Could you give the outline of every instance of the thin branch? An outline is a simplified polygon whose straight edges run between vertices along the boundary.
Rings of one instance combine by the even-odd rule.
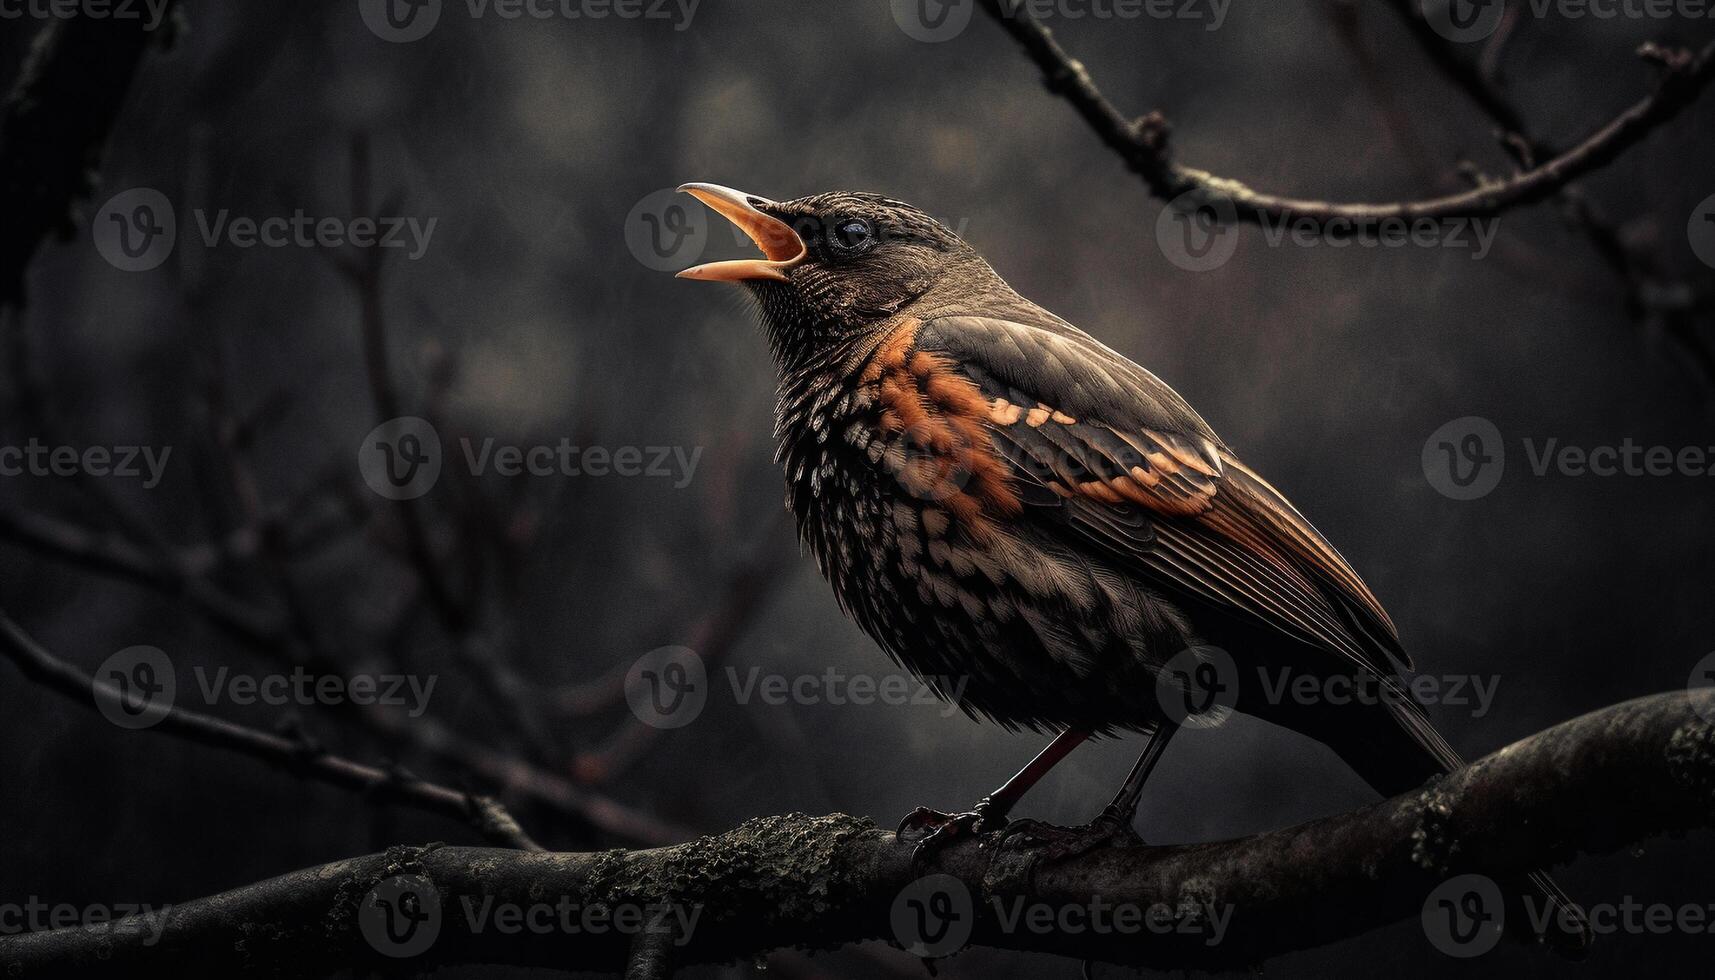
[[[302,740],[295,740],[171,705],[150,729],[187,741],[252,757],[280,770],[384,801],[393,801],[471,824],[492,841],[527,851],[542,851],[498,801],[453,790],[403,774],[318,751]],[[32,680],[94,710],[103,702],[116,707],[124,703],[125,696],[116,688],[50,653],[0,610],[0,651]]]
[[[259,646],[270,643],[281,627],[277,615],[226,594],[192,569],[193,561],[179,565],[141,550],[119,533],[96,531],[44,515],[0,507],[0,540],[9,540],[39,554],[63,560],[75,566],[144,587],[167,596],[180,598],[211,624],[248,645]]]
[[[1661,283],[1659,263],[1625,242],[1620,230],[1604,218],[1577,186],[1563,186],[1558,194],[1568,221],[1586,236],[1599,258],[1621,279],[1626,291],[1626,306],[1633,319],[1645,324],[1657,321],[1668,336],[1680,346],[1706,384],[1715,384],[1715,348],[1697,333],[1695,320],[1700,312],[1706,313],[1711,297],[1700,294],[1694,284]],[[1557,146],[1533,132],[1518,109],[1483,66],[1461,56],[1457,46],[1435,31],[1423,16],[1416,0],[1391,0],[1389,5],[1435,68],[1481,110],[1499,129],[1504,142],[1514,146],[1526,168],[1535,160],[1553,158],[1561,154]],[[1657,296],[1684,293],[1690,298],[1678,307],[1663,304]]]
[[[1612,161],[1694,101],[1715,74],[1715,42],[1695,54],[1680,51],[1662,58],[1658,49],[1646,49],[1661,61],[1662,74],[1653,92],[1566,152],[1504,180],[1489,180],[1465,192],[1415,201],[1345,203],[1285,197],[1259,192],[1240,182],[1174,162],[1169,151],[1167,119],[1156,111],[1134,122],[1123,115],[1098,88],[1087,69],[1064,50],[1045,26],[1014,0],[981,0],[981,5],[1021,46],[1042,71],[1049,90],[1066,98],[1091,127],[1144,180],[1156,197],[1169,202],[1187,194],[1233,211],[1221,217],[1254,223],[1307,222],[1320,227],[1336,221],[1363,227],[1388,219],[1414,220],[1486,216],[1546,199],[1567,183]]]
[[[0,539],[12,539],[39,552],[112,577],[186,600],[189,608],[273,662],[343,677],[343,665],[303,660],[277,617],[268,618],[201,578],[188,578],[177,570],[155,563],[113,537],[97,535],[70,524],[0,509]],[[641,844],[661,844],[693,836],[690,831],[582,787],[515,756],[493,750],[451,732],[426,717],[406,723],[391,712],[358,709],[347,702],[345,716],[387,741],[403,744],[509,792],[521,794],[563,816],[580,821],[616,839]]]
[[[673,936],[673,966],[728,962],[785,947],[816,949],[891,937],[890,914],[904,888],[939,874],[938,889],[967,892],[971,911],[948,920],[970,925],[969,944],[1163,968],[1250,968],[1272,956],[1325,944],[1420,915],[1431,892],[1452,876],[1476,872],[1504,879],[1584,853],[1616,850],[1654,836],[1715,824],[1715,691],[1698,690],[1637,699],[1561,724],[1421,788],[1364,808],[1274,832],[1219,843],[1103,848],[1061,861],[1046,861],[1040,850],[987,838],[957,843],[914,864],[913,843],[856,817],[792,815],[758,818],[719,836],[650,851],[534,854],[478,848],[406,847],[294,873],[172,908],[156,934],[139,929],[66,929],[0,937],[0,954],[16,976],[107,977],[188,967],[310,975],[336,968],[361,972],[390,962],[358,928],[365,896],[382,881],[412,875],[437,895],[442,913],[428,948],[408,963],[413,971],[472,962],[615,972],[637,962],[632,929],[498,930],[472,912],[482,908],[661,909],[689,928]],[[1099,903],[1147,912],[1160,928],[1067,930],[1026,925]]]

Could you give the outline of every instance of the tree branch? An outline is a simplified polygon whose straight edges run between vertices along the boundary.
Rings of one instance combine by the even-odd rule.
[[[139,929],[61,929],[0,938],[0,956],[17,976],[120,976],[184,966],[305,975],[382,966],[390,961],[364,939],[359,925],[367,892],[396,876],[415,876],[438,896],[441,914],[432,945],[410,962],[415,970],[462,962],[613,971],[661,969],[659,937],[638,947],[624,930],[503,930],[483,910],[569,905],[577,909],[671,909],[688,928],[672,936],[672,966],[731,961],[782,947],[824,948],[888,937],[891,911],[902,889],[929,874],[950,875],[973,899],[970,943],[1163,968],[1211,969],[1252,965],[1285,952],[1321,945],[1420,914],[1429,892],[1451,875],[1476,872],[1502,877],[1715,821],[1715,690],[1655,695],[1597,711],[1516,743],[1437,782],[1368,807],[1278,831],[1218,843],[1107,848],[1053,864],[1028,847],[966,840],[914,866],[911,842],[854,817],[790,815],[758,818],[720,836],[655,850],[593,853],[529,853],[476,848],[408,847],[297,872],[171,909],[154,943]],[[1004,911],[1019,901],[1053,910],[1088,909],[1096,902],[1151,911],[1167,927],[1149,933],[1010,927]],[[1216,943],[1209,925],[1226,922]]]
[[[1155,196],[1167,202],[1191,193],[1201,200],[1233,209],[1224,218],[1255,223],[1306,222],[1321,227],[1333,221],[1365,226],[1387,219],[1412,220],[1486,216],[1548,198],[1571,181],[1612,161],[1694,101],[1715,74],[1715,42],[1693,55],[1688,52],[1666,53],[1647,44],[1642,53],[1660,62],[1663,73],[1654,91],[1566,152],[1504,180],[1484,182],[1462,193],[1414,201],[1347,203],[1285,197],[1257,191],[1238,181],[1173,162],[1168,143],[1169,122],[1157,111],[1134,122],[1126,118],[1098,88],[1088,70],[1063,49],[1049,30],[1014,0],[981,0],[981,5],[1021,46],[1042,71],[1049,90],[1065,98],[1105,143],[1139,174]]]
[[[175,706],[168,709],[154,726],[161,733],[203,745],[244,754],[283,771],[376,798],[390,800],[470,824],[496,843],[531,851],[542,851],[498,801],[446,788],[398,771],[363,764],[323,752],[306,741],[269,733]],[[0,653],[12,661],[31,679],[93,709],[102,701],[117,705],[124,698],[117,689],[50,653],[0,610]]]
[[[151,559],[120,539],[46,517],[0,508],[0,540],[10,539],[39,553],[171,596],[183,597],[196,613],[277,664],[343,676],[343,665],[299,658],[277,617],[253,609],[248,603],[228,596],[208,579]],[[348,715],[372,733],[407,745],[507,792],[517,792],[557,813],[586,823],[618,839],[639,844],[661,844],[690,837],[688,830],[629,806],[511,754],[496,751],[453,732],[426,716],[409,723],[388,712],[362,711],[350,705]]]
[[[1705,384],[1715,385],[1715,349],[1697,332],[1697,320],[1708,313],[1712,298],[1694,282],[1668,282],[1659,257],[1626,241],[1619,227],[1604,219],[1580,188],[1568,184],[1558,191],[1566,219],[1585,236],[1600,259],[1619,277],[1626,291],[1626,308],[1634,320],[1646,327],[1654,323],[1679,346]],[[1513,148],[1525,167],[1535,160],[1559,156],[1559,147],[1532,132],[1520,111],[1481,66],[1462,56],[1455,45],[1437,32],[1424,17],[1416,0],[1390,0],[1390,7],[1435,68],[1498,126],[1503,142]],[[1665,301],[1667,297],[1685,297],[1675,302]]]

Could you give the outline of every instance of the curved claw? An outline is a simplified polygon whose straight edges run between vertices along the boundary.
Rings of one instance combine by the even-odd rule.
[[[903,839],[907,830],[927,831],[913,848],[913,863],[921,864],[936,852],[961,838],[978,836],[1002,828],[1006,825],[1006,817],[995,812],[985,799],[968,812],[948,813],[921,806],[917,807],[902,820],[896,832],[896,839]]]

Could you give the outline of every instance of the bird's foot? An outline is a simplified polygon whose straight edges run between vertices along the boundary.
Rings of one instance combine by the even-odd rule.
[[[920,864],[945,847],[961,839],[977,836],[1006,828],[1007,820],[1004,814],[998,813],[989,799],[985,798],[967,812],[948,813],[921,806],[916,808],[902,820],[896,832],[896,839],[904,839],[908,831],[922,834],[913,851],[913,862]]]
[[[1101,847],[1113,847],[1142,844],[1142,840],[1132,828],[1132,814],[1120,812],[1117,808],[1108,807],[1091,823],[1076,827],[1062,827],[1031,819],[1015,820],[1006,829],[996,846],[1017,845],[1043,847],[1043,859],[1050,864],[1082,855]]]

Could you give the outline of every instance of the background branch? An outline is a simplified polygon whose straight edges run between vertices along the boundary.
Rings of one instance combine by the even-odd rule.
[[[392,801],[469,823],[494,842],[534,852],[542,850],[498,801],[432,784],[400,771],[362,764],[327,753],[304,738],[288,738],[173,706],[152,727],[160,733],[204,745],[244,754],[282,770],[383,801]],[[27,677],[93,710],[102,701],[118,706],[125,696],[111,685],[54,656],[0,610],[0,653],[13,661]]]
[[[1485,180],[1465,192],[1421,200],[1366,203],[1345,203],[1286,197],[1256,191],[1244,183],[1174,162],[1168,146],[1169,121],[1158,111],[1134,121],[1126,118],[1100,90],[1085,66],[1067,53],[1049,29],[1013,0],[981,0],[981,7],[1007,30],[1042,71],[1049,90],[1067,99],[1090,126],[1144,180],[1154,195],[1166,202],[1191,193],[1199,200],[1232,207],[1222,218],[1255,223],[1305,222],[1321,228],[1334,221],[1364,225],[1387,219],[1405,220],[1484,216],[1547,199],[1571,181],[1612,161],[1694,101],[1715,74],[1715,42],[1697,52],[1667,52],[1647,45],[1642,53],[1661,64],[1663,73],[1654,91],[1566,152],[1500,181]]]

